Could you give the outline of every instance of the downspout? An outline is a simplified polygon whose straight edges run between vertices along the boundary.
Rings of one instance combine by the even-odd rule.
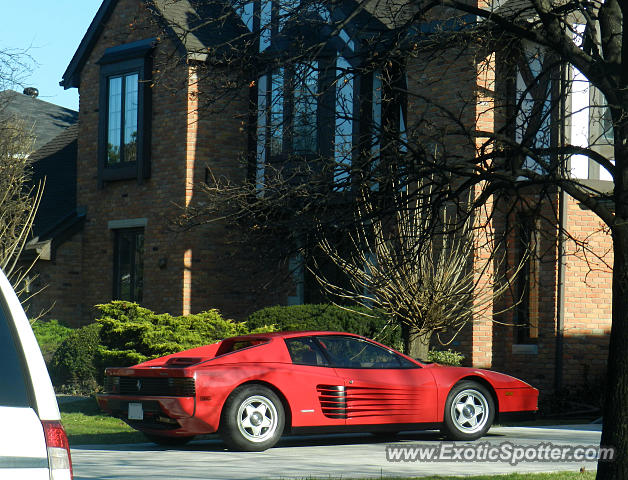
[[[556,330],[556,343],[555,350],[556,354],[555,363],[555,391],[559,391],[563,383],[563,368],[564,334],[565,288],[565,253],[564,249],[565,243],[565,237],[564,233],[566,225],[567,215],[567,198],[562,188],[559,187],[559,221],[558,244],[558,270],[557,274],[558,278],[557,293]]]
[[[555,392],[559,391],[562,387],[563,383],[564,331],[565,297],[565,230],[567,222],[567,198],[563,190],[559,185],[558,192],[559,226],[557,244],[557,257],[558,263],[557,270],[557,294],[556,317],[555,362],[554,388]],[[559,125],[559,141],[563,147],[566,140],[566,116],[568,84],[569,65],[564,62],[561,69],[560,96],[561,100],[560,105],[560,112],[562,116],[562,120]],[[563,171],[559,172],[562,177],[566,176],[565,160],[563,157],[559,168]]]

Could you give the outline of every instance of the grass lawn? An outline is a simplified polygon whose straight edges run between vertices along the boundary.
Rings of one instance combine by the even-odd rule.
[[[78,400],[59,404],[62,422],[67,433],[70,445],[105,444],[137,443],[148,441],[142,434],[131,428],[122,421],[104,414],[99,408],[94,397],[81,400]]]

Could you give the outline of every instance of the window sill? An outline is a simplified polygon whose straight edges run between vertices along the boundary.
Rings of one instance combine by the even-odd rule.
[[[512,344],[512,354],[529,355],[538,355],[538,345],[534,344]]]
[[[136,179],[138,175],[137,172],[137,163],[131,163],[115,167],[107,167],[103,169],[100,173],[100,181],[112,181],[121,180]]]

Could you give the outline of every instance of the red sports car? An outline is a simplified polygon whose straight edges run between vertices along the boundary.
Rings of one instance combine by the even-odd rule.
[[[330,332],[281,332],[241,336],[153,360],[128,368],[107,368],[105,394],[97,396],[101,408],[144,433],[155,442],[165,444],[181,444],[200,434],[219,432],[227,446],[236,450],[259,451],[272,447],[284,432],[303,433],[334,431],[398,432],[403,430],[440,429],[450,438],[457,440],[474,440],[485,434],[497,416],[537,411],[538,390],[511,376],[480,369],[424,364],[371,340],[353,334]]]

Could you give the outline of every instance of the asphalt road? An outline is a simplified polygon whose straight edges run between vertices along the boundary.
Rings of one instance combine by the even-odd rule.
[[[387,460],[386,449],[391,447],[410,446],[444,449],[451,459],[455,456],[449,442],[443,447],[441,436],[436,432],[418,432],[399,435],[393,442],[382,441],[368,434],[360,435],[347,434],[323,436],[284,437],[277,446],[265,452],[251,453],[226,451],[220,440],[211,436],[192,442],[186,446],[169,449],[151,443],[109,446],[76,446],[72,450],[75,480],[100,479],[150,480],[227,479],[254,480],[266,479],[339,478],[345,479],[357,477],[378,478],[393,476],[454,475],[466,475],[487,473],[542,472],[565,470],[579,471],[581,467],[595,471],[596,461],[522,461],[513,466],[509,462],[427,461],[391,462]],[[483,455],[477,445],[496,446],[502,449],[505,442],[512,444],[510,459],[514,456],[514,448],[536,450],[539,444],[548,444],[574,447],[580,445],[596,447],[600,440],[600,425],[582,426],[529,428],[495,427],[484,438],[472,443],[475,453],[461,452],[457,455]],[[456,443],[456,448],[466,444]]]

